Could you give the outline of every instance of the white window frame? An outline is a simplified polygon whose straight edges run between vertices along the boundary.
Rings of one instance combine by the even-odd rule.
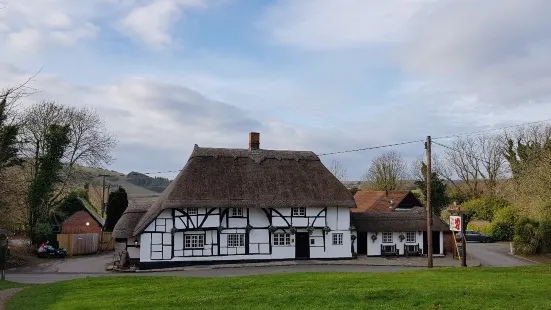
[[[382,232],[382,243],[393,243],[393,233],[391,232]]]
[[[198,208],[188,208],[187,211],[188,215],[198,215]]]
[[[203,234],[188,234],[184,235],[184,248],[187,249],[203,249],[204,247],[205,235]]]
[[[243,208],[232,208],[231,211],[231,216],[234,217],[242,217],[243,215]]]
[[[290,246],[291,243],[290,242],[291,235],[288,233],[275,233],[273,236],[273,245],[276,246]]]
[[[293,207],[292,210],[292,216],[306,216],[306,207]]]
[[[406,243],[415,243],[416,241],[416,233],[414,232],[406,232]]]
[[[245,234],[242,234],[238,233],[236,234],[228,234],[227,237],[227,246],[230,247],[244,247],[245,245]]]
[[[332,244],[335,245],[343,245],[343,233],[333,233],[332,236]]]

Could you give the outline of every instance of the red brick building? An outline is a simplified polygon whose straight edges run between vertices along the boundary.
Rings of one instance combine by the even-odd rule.
[[[101,233],[102,228],[104,224],[103,220],[87,211],[78,211],[68,218],[65,221],[62,225],[61,232],[63,234],[74,234],[97,233]]]

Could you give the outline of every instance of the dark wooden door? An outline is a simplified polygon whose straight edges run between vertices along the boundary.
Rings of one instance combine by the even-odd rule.
[[[367,232],[358,232],[357,239],[357,254],[360,255],[367,255]]]
[[[295,254],[297,259],[306,259],[310,258],[310,250],[309,233],[305,232],[297,232],[295,235],[296,240],[295,245]]]
[[[440,232],[436,231],[432,231],[432,243],[433,255],[436,254],[440,254]],[[428,248],[427,235],[426,231],[424,232],[423,233],[423,254],[428,254],[427,250]]]
[[[437,231],[433,231],[432,234],[432,242],[433,254],[440,254],[440,232]]]

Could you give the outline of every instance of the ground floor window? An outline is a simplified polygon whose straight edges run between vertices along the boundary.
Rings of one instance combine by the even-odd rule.
[[[332,244],[335,245],[342,245],[343,243],[343,234],[341,233],[333,233],[332,238]]]
[[[185,235],[185,248],[187,249],[191,249],[204,248],[204,238],[205,236],[201,234],[202,235],[196,234],[198,235]]]
[[[278,234],[274,234],[273,245],[276,246],[286,246],[290,245],[290,234],[286,233],[276,233]]]
[[[383,232],[382,235],[382,243],[392,243],[393,241],[393,236],[392,232]]]
[[[406,235],[406,243],[415,243],[416,241],[416,236],[415,232],[407,232]]]
[[[245,234],[228,234],[227,241],[228,248],[229,247],[241,247],[245,246]]]

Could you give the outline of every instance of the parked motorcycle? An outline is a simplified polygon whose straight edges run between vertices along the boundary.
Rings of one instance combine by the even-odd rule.
[[[59,248],[57,249],[50,245],[42,245],[38,250],[38,257],[43,258],[65,258],[68,254],[67,250],[63,248]]]

